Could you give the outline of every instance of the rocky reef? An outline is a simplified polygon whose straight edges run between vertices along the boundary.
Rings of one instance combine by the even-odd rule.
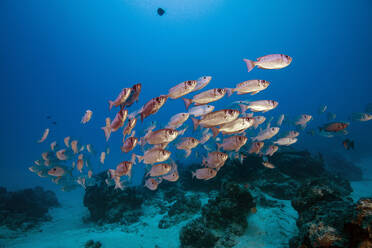
[[[325,159],[326,169],[332,173],[340,176],[350,181],[355,181],[362,180],[363,178],[363,174],[361,169],[343,155],[334,153],[330,153],[325,156]]]
[[[0,225],[8,228],[12,230],[17,230],[26,231],[37,226],[42,222],[51,220],[51,217],[48,213],[50,208],[61,206],[58,201],[54,192],[47,190],[46,191],[41,187],[30,188],[12,192],[8,192],[6,188],[0,186]]]
[[[214,198],[210,199],[206,205],[202,209],[202,215],[199,219],[192,221],[182,228],[180,235],[181,247],[214,247],[215,244],[225,247],[232,247],[235,243],[234,236],[240,236],[244,234],[244,232],[248,225],[247,218],[249,214],[255,212],[256,204],[248,189],[242,185],[235,183],[225,183],[222,187],[218,195]],[[194,239],[199,236],[198,240]]]

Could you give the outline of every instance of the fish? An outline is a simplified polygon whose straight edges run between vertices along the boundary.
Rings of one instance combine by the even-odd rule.
[[[284,113],[283,115],[282,113],[278,118],[277,122],[277,126],[281,126],[285,117]]]
[[[134,104],[136,102],[138,102],[139,96],[141,92],[142,86],[142,84],[140,83],[133,85],[131,89],[132,89],[130,94],[127,100],[123,103],[121,105],[122,108],[126,107],[128,108]]]
[[[325,106],[324,104],[320,106],[319,105],[318,112],[320,114],[324,113],[327,109],[328,108],[326,104]]]
[[[55,141],[51,143],[50,146],[52,151],[54,151],[55,148],[57,144],[57,142]]]
[[[107,146],[106,149],[106,154],[109,155],[110,151],[110,147]]]
[[[254,121],[253,126],[256,130],[257,129],[259,125],[260,125],[266,121],[266,117],[262,116],[255,116],[253,117],[252,117]]]
[[[164,128],[166,129],[162,129],[155,131],[149,131],[144,137],[145,142],[152,145],[163,144],[167,144],[171,142],[175,139],[176,139],[179,134],[179,131],[177,130],[172,129],[168,128]]]
[[[91,144],[87,144],[86,147],[88,152],[90,153],[94,153],[94,152],[93,148]]]
[[[79,151],[80,152],[84,151],[85,147],[86,146],[82,145]]]
[[[68,158],[66,154],[66,149],[62,149],[56,152],[56,154],[57,158],[60,160],[67,160]]]
[[[177,149],[181,150],[185,150],[186,154],[185,156],[186,158],[191,154],[191,150],[197,146],[198,146],[200,142],[196,138],[190,137],[184,137],[176,146]]]
[[[266,152],[262,152],[262,155],[267,156],[273,156],[274,153],[278,151],[279,147],[275,145],[271,145],[269,146],[268,146],[266,150],[264,151]]]
[[[130,135],[130,134],[135,127],[137,122],[137,119],[135,118],[131,118],[133,119],[129,119],[127,124],[123,130],[123,139],[124,139],[126,135]]]
[[[109,170],[111,174],[111,178],[117,177],[128,176],[126,177],[131,178],[132,169],[133,165],[133,162],[127,161],[123,161],[116,166],[116,170],[113,172]]]
[[[106,140],[106,143],[109,139],[111,134],[111,121],[109,117],[108,116],[105,120],[105,124],[107,124],[103,127],[100,128],[104,131],[104,132]]]
[[[169,89],[168,94],[167,96],[172,99],[177,99],[187,94],[191,93],[194,89],[197,83],[197,81],[195,80],[189,80],[184,82],[183,82]]]
[[[157,189],[161,181],[159,182],[157,179],[153,178],[149,178],[145,181],[145,185],[144,186],[153,191]]]
[[[353,121],[365,122],[371,120],[372,120],[372,114],[366,113],[352,113],[351,117],[349,118]]]
[[[46,140],[49,134],[50,130],[49,128],[46,128],[43,133],[42,137],[36,142],[41,143]]]
[[[73,140],[72,142],[71,140],[71,149],[73,150],[74,154],[77,154],[78,152],[78,146],[77,148],[78,141],[77,140]]]
[[[265,113],[266,112],[274,109],[278,106],[278,102],[273,100],[260,100],[258,101],[251,101],[253,102],[245,101],[241,101],[241,104],[239,104],[242,113],[246,112],[247,109],[249,109],[254,112],[261,112]]]
[[[202,138],[200,140],[200,144],[205,144],[212,136],[213,138],[213,134],[209,132],[205,132],[207,133],[203,134]]]
[[[70,136],[68,136],[64,138],[64,143],[66,147],[69,147],[70,146],[69,142],[70,140]]]
[[[187,121],[190,115],[189,113],[180,113],[173,115],[165,128],[176,129],[183,125],[183,123]]]
[[[127,153],[133,150],[136,146],[138,142],[138,138],[134,137],[128,137],[130,138],[126,139],[122,147],[121,146],[121,151],[125,153]]]
[[[291,130],[293,131],[290,131],[283,137],[288,138],[295,138],[299,136],[299,132],[295,131]]]
[[[297,142],[297,138],[282,138],[278,139],[279,140],[273,142],[273,144],[284,145],[284,146],[288,146]]]
[[[327,112],[327,120],[330,121],[336,119],[336,114],[329,112]]]
[[[238,117],[240,113],[238,110],[230,109],[222,109],[224,110],[215,111],[208,114],[202,116],[200,120],[195,118],[191,117],[194,126],[194,130],[196,130],[199,125],[203,127],[211,127],[219,125],[233,121],[238,118]]]
[[[139,112],[141,117],[141,121],[142,123],[144,119],[150,115],[154,114],[159,111],[159,109],[163,106],[166,101],[168,97],[164,95],[160,95],[162,96],[156,97],[147,102]]]
[[[86,189],[86,179],[84,177],[80,177],[75,181],[80,185],[85,189]]]
[[[208,180],[213,178],[217,175],[217,171],[213,169],[209,168],[200,168],[202,169],[198,169],[194,172],[192,172],[192,178],[196,177],[197,179],[202,180]]]
[[[254,79],[256,80],[248,80],[237,84],[235,88],[226,88],[228,96],[230,96],[235,92],[237,92],[237,95],[241,95],[251,93],[251,95],[254,95],[267,88],[270,84],[270,82],[264,80],[260,80]]]
[[[257,61],[252,61],[247,59],[243,59],[247,66],[248,72],[250,72],[256,65],[258,68],[265,69],[281,69],[287,67],[292,62],[292,58],[290,56],[282,54],[272,54],[257,58]]]
[[[157,9],[157,13],[159,16],[163,16],[165,14],[165,10],[163,8],[159,8]]]
[[[220,145],[220,143],[216,143],[219,151],[220,147],[221,148],[226,151],[233,151],[238,152],[242,146],[244,146],[248,140],[247,137],[239,135],[235,135],[237,136],[231,136],[227,138],[226,137]]]
[[[100,163],[103,164],[104,164],[105,159],[106,155],[106,153],[105,152],[101,152],[100,157]]]
[[[216,151],[212,152],[209,152],[207,157],[206,158],[204,157],[202,161],[202,165],[206,167],[213,168],[219,168],[223,166],[228,158],[228,154],[222,152]]]
[[[169,158],[171,154],[171,152],[160,148],[153,148],[151,149],[146,151],[143,156],[136,155],[136,159],[137,158],[139,162],[142,162],[146,164],[153,164],[163,162]]]
[[[93,112],[90,110],[86,110],[85,114],[84,115],[81,120],[81,123],[84,124],[88,123],[91,119],[92,117]]]
[[[79,154],[77,163],[76,165],[77,169],[81,174],[82,172],[82,170],[84,165],[83,154]]]
[[[349,139],[346,139],[342,141],[342,143],[345,149],[348,150],[353,149],[354,151],[354,141],[353,141]]]
[[[132,89],[133,88],[123,88],[117,97],[114,101],[109,100],[108,102],[109,104],[109,110],[111,110],[113,106],[117,107],[124,103],[129,97],[131,93]]]
[[[49,170],[48,170],[47,174],[51,176],[58,177],[64,176],[66,173],[65,169],[60,166],[54,166],[54,167]]]
[[[191,99],[186,98],[182,98],[184,102],[186,111],[193,102],[195,106],[204,105],[213,102],[217,101],[224,97],[226,93],[226,90],[221,88],[214,88],[216,89],[211,89],[200,93],[196,95]]]
[[[162,175],[162,179],[164,179],[168,181],[173,182],[177,181],[179,179],[178,168],[177,164],[173,161],[172,161],[171,165],[171,169],[168,174],[167,174],[163,176]]]
[[[189,110],[188,112],[189,114],[194,116],[195,117],[199,117],[207,114],[213,111],[215,107],[211,105],[199,105],[201,106],[196,106],[190,109]]]
[[[114,119],[111,123],[110,126],[111,131],[114,132],[116,131],[123,126],[128,114],[128,110],[122,108],[116,115]]]
[[[267,161],[263,161],[265,162],[262,162],[262,166],[263,165],[267,168],[272,169],[276,168],[275,167],[273,164]]]
[[[262,141],[270,139],[278,133],[280,129],[279,127],[269,127],[259,132],[259,134],[255,137],[252,138],[252,141]]]
[[[312,120],[313,117],[311,115],[305,114],[301,114],[303,115],[300,115],[294,123],[297,126],[301,126],[302,130],[303,129],[307,126],[307,123],[311,120]]]
[[[165,175],[171,171],[172,167],[171,165],[164,163],[159,163],[161,164],[156,164],[151,167],[150,171],[147,172],[145,176],[147,176],[156,177]]]
[[[250,154],[259,154],[264,145],[264,142],[253,142],[251,145],[251,146],[248,152]]]
[[[88,170],[88,174],[87,172],[88,178],[92,178],[93,173],[92,170]]]
[[[251,117],[240,117],[230,122],[220,125],[220,127],[219,128],[213,127],[211,127],[213,134],[214,137],[216,137],[220,131],[223,135],[228,134],[240,133],[249,128],[254,124],[254,119]]]
[[[211,76],[201,76],[203,77],[199,77],[196,82],[197,82],[195,88],[194,87],[193,92],[200,90],[207,86],[210,82],[212,78]]]
[[[348,127],[349,123],[341,122],[333,122],[326,124],[322,127],[319,127],[319,131],[334,132],[338,132],[342,131],[346,128]]]

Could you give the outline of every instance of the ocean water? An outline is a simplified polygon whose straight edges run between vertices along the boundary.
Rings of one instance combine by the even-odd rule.
[[[168,93],[169,89],[184,81],[197,79],[202,76],[211,76],[212,80],[204,89],[184,96],[188,98],[203,91],[214,88],[234,88],[237,83],[253,79],[267,80],[271,83],[268,88],[252,96],[248,94],[227,96],[211,104],[219,111],[235,101],[275,100],[280,104],[274,109],[262,114],[268,119],[273,116],[272,127],[281,113],[286,116],[280,134],[293,129],[292,122],[301,115],[307,114],[313,117],[304,130],[297,129],[300,133],[297,143],[290,146],[297,150],[307,150],[314,154],[322,153],[324,157],[334,155],[361,168],[364,182],[352,184],[356,196],[372,196],[371,183],[372,175],[371,163],[372,131],[372,120],[363,122],[350,120],[353,113],[366,112],[365,107],[372,102],[370,70],[372,35],[370,27],[372,23],[372,4],[369,0],[351,1],[316,1],[174,0],[114,0],[50,1],[46,0],[24,1],[2,0],[0,4],[0,78],[2,114],[1,131],[0,185],[11,191],[38,186],[55,191],[63,209],[52,209],[52,222],[46,225],[59,226],[50,237],[66,237],[65,243],[59,241],[53,246],[53,238],[45,238],[52,227],[45,227],[42,234],[25,234],[4,243],[4,247],[82,247],[88,239],[102,240],[103,247],[121,247],[116,244],[124,239],[135,240],[127,247],[155,247],[151,240],[157,240],[159,247],[179,247],[178,234],[184,222],[173,227],[168,233],[157,228],[158,211],[144,217],[150,224],[144,229],[145,237],[138,234],[122,234],[117,228],[98,231],[94,224],[83,223],[81,217],[89,212],[83,205],[84,188],[79,187],[71,192],[61,192],[60,186],[51,182],[50,177],[40,177],[28,170],[43,152],[50,151],[50,143],[56,141],[60,148],[64,148],[63,139],[68,136],[82,145],[91,144],[97,155],[88,155],[94,175],[115,168],[121,161],[130,161],[132,153],[143,155],[140,144],[129,154],[121,153],[122,129],[112,133],[107,143],[101,127],[105,126],[105,117],[114,118],[119,108],[108,109],[108,100],[114,100],[122,89],[141,82],[142,88],[138,101],[128,108],[129,114],[139,109],[152,98]],[[172,115],[185,111],[184,102],[180,99],[169,99],[158,112],[137,123],[135,136],[141,138],[149,126],[156,122],[156,129],[164,128]],[[242,58],[254,60],[267,54],[283,54],[291,56],[293,60],[289,66],[278,70],[267,70],[256,68],[249,72]],[[201,162],[207,151],[200,144],[188,158],[184,158],[184,152],[170,145],[171,158],[183,166]],[[238,247],[255,247],[254,240],[264,239],[263,233],[274,227],[261,223],[256,215],[257,230],[248,229],[248,234],[242,236]],[[349,123],[346,134],[337,134],[330,139],[317,134],[319,128],[332,121]],[[132,177],[127,187],[142,185],[147,168],[142,162],[132,167]],[[296,213],[286,201],[283,207],[291,218],[288,233],[296,232]],[[201,139],[201,131],[193,132],[193,125],[190,119],[182,127],[189,127],[184,135]],[[87,109],[93,110],[93,116],[86,125],[79,122]],[[346,150],[342,143],[346,139],[354,140],[355,150]],[[82,174],[73,168],[74,179],[87,175],[88,169],[84,167]],[[37,143],[46,128],[51,130],[45,142]],[[248,145],[259,129],[247,131]],[[110,149],[103,165],[99,161],[99,154]],[[70,210],[76,212],[76,218],[64,219]],[[207,148],[215,150],[215,142],[211,138]],[[326,113],[319,114],[320,105],[327,105]],[[156,14],[159,6],[165,10],[163,17]],[[328,112],[337,115],[334,120],[327,120]],[[275,211],[265,215],[261,211],[262,216],[278,216]],[[274,243],[257,247],[280,247]],[[169,233],[175,237],[172,241],[166,240]],[[63,164],[71,168],[72,159]],[[149,216],[155,216],[153,225]]]

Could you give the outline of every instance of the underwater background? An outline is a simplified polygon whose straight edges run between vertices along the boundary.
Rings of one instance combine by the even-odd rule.
[[[266,222],[274,222],[283,216],[276,212],[281,208],[287,213],[284,226],[294,227],[284,235],[275,233],[275,227],[262,226],[266,239],[250,228],[250,223],[261,222],[259,202],[249,203],[246,212],[257,211],[256,217],[243,213],[236,214],[248,219],[248,230],[237,235],[239,242],[220,242],[227,237],[213,233],[219,241],[198,244],[182,243],[178,237],[181,229],[195,217],[206,216],[205,204],[212,204],[215,196],[229,190],[214,181],[194,182],[194,186],[184,187],[182,193],[169,194],[183,197],[195,194],[202,200],[199,207],[191,205],[188,215],[166,232],[157,227],[159,218],[168,211],[151,205],[161,200],[160,193],[143,187],[146,168],[141,162],[133,166],[131,181],[127,187],[140,188],[151,215],[146,209],[140,215],[157,223],[132,230],[138,219],[132,223],[119,223],[119,231],[105,222],[81,220],[92,212],[85,190],[80,186],[70,192],[60,192],[60,186],[43,177],[39,177],[28,169],[41,153],[49,150],[52,141],[62,144],[65,137],[70,136],[83,144],[92,144],[97,154],[92,162],[94,176],[115,168],[118,163],[131,160],[131,154],[123,154],[120,149],[122,142],[121,130],[112,134],[107,143],[101,127],[105,126],[105,117],[114,118],[118,109],[108,110],[107,101],[115,99],[122,89],[141,82],[142,90],[138,102],[129,108],[129,113],[139,109],[151,99],[168,92],[170,88],[184,81],[193,80],[205,75],[213,76],[210,84],[203,90],[215,88],[234,88],[236,84],[251,79],[264,79],[271,83],[267,89],[255,95],[233,95],[212,103],[219,110],[227,107],[232,101],[272,99],[279,102],[278,107],[264,114],[268,118],[273,115],[275,123],[280,114],[286,115],[287,124],[301,114],[310,114],[313,118],[291,147],[295,152],[308,150],[313,158],[320,156],[330,163],[337,157],[338,164],[346,163],[350,165],[341,174],[356,174],[350,187],[338,198],[346,217],[360,197],[370,197],[370,202],[363,205],[372,206],[372,121],[356,121],[351,118],[353,113],[365,112],[372,100],[370,70],[372,35],[372,2],[367,0],[353,1],[315,1],[175,0],[129,0],[49,1],[45,0],[25,1],[1,0],[0,5],[0,85],[2,113],[1,130],[0,185],[10,191],[40,186],[57,194],[59,207],[50,209],[51,218],[37,226],[44,231],[40,234],[11,231],[0,228],[0,247],[96,247],[85,243],[91,239],[102,242],[102,247],[245,247],[301,247],[300,238],[290,244],[289,239],[302,232],[302,226],[295,221],[301,213],[292,201],[297,193],[280,198],[259,187],[268,198],[279,203],[262,211],[264,216],[273,216]],[[143,123],[138,122],[135,130],[139,137],[145,134],[145,129],[155,122],[158,129],[165,127],[170,117],[186,110],[183,101],[169,99],[157,113],[146,118]],[[249,72],[242,58],[253,59],[276,53],[290,55],[294,59],[288,67],[278,70],[263,70],[256,68]],[[329,138],[309,132],[329,122],[328,113],[337,115],[335,121],[350,122],[347,134]],[[313,243],[305,247],[352,247],[359,242],[365,242],[363,247],[372,247],[371,233],[368,240],[324,242]],[[175,159],[180,168],[202,163],[202,156],[185,158],[180,151]],[[92,118],[85,126],[79,122],[87,109],[94,111]],[[113,189],[102,191],[112,199],[121,199],[123,193]],[[241,187],[244,195],[250,181],[237,180],[237,184],[230,187]],[[355,142],[355,149],[346,150],[342,143],[346,138]],[[36,143],[46,128],[51,129],[47,140],[40,144]],[[109,147],[110,151],[103,165],[99,161],[99,154]],[[186,120],[187,136],[197,135],[192,131],[192,120]],[[314,166],[304,180],[315,178],[319,168]],[[366,210],[366,225],[371,226],[371,208]],[[327,112],[320,114],[318,108],[327,105]],[[354,189],[353,201],[345,200]],[[307,192],[305,182],[297,189]],[[157,13],[158,7],[165,10],[164,16]],[[205,149],[200,146],[196,150],[205,154]],[[134,153],[143,155],[138,146]],[[326,203],[321,206],[325,209],[333,204]],[[252,161],[261,164],[256,155]],[[182,185],[182,175],[176,185]],[[127,240],[127,246],[117,243]],[[306,154],[302,161],[310,161]],[[159,198],[153,199],[151,194],[157,194]],[[330,178],[336,173],[330,169]],[[209,188],[208,183],[219,186]],[[273,172],[267,172],[268,177],[272,177]],[[69,234],[63,228],[69,226]],[[214,225],[205,225],[212,230]],[[223,178],[224,170],[218,174]],[[123,225],[129,228],[123,232]],[[74,213],[74,219],[68,213]]]

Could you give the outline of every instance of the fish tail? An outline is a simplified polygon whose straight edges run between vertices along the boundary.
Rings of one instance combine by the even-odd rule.
[[[185,127],[185,128],[179,131],[179,135],[181,136],[184,135],[184,134],[187,130],[188,127]]]
[[[193,172],[192,170],[192,178],[196,177],[196,172]]]
[[[249,106],[244,104],[239,104],[240,110],[241,108],[241,113],[245,113],[248,108],[249,108]]]
[[[143,161],[144,157],[142,156],[136,155],[136,159],[137,158],[139,163]]]
[[[216,143],[217,147],[217,151],[221,151],[220,150],[222,146],[222,144],[218,143]]]
[[[185,157],[186,158],[188,158],[189,157],[191,153],[191,149],[189,149],[184,152],[186,152]]]
[[[106,140],[107,142],[109,140],[111,133],[111,129],[110,128],[105,126],[106,127],[102,127],[100,128],[104,131]]]
[[[213,137],[216,137],[218,135],[219,131],[219,129],[215,127],[211,127],[213,135]]]
[[[194,129],[195,131],[199,125],[200,121],[201,120],[191,117],[193,123]]]
[[[136,164],[136,159],[137,155],[133,153],[131,157],[131,162],[134,164]]]
[[[110,100],[108,101],[109,105],[109,110],[111,110],[114,105],[114,102]]]
[[[192,103],[192,99],[182,98],[184,102],[186,110],[187,110]]]
[[[226,92],[229,98],[234,92],[234,89],[232,88],[225,88]]]
[[[256,64],[254,63],[256,62],[247,59],[243,59],[244,62],[246,63],[248,71],[249,72],[254,68]]]

